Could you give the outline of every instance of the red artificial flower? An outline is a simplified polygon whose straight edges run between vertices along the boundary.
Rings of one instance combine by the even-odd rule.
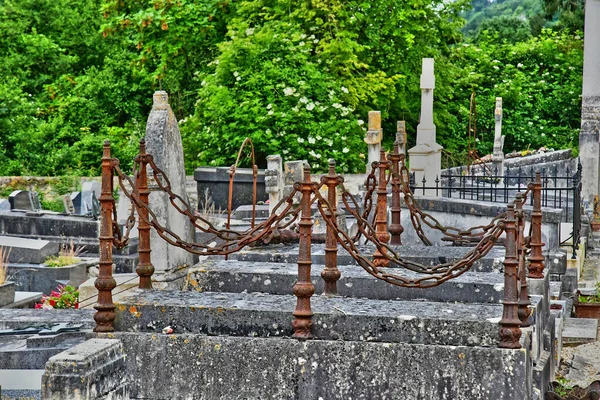
[[[55,307],[56,303],[57,302],[53,299],[51,299],[50,298],[49,303],[52,307]]]

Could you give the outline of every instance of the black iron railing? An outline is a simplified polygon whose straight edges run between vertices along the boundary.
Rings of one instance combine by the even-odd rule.
[[[524,173],[522,167],[512,168],[506,167],[502,174],[497,168],[487,170],[485,175],[463,167],[456,169],[457,173],[442,173],[430,186],[424,177],[419,183],[415,182],[414,174],[411,174],[411,189],[414,194],[426,194],[451,198],[502,203],[508,203],[515,198],[516,194],[527,190],[527,184],[535,179],[535,173],[533,169],[529,169],[528,173]],[[578,159],[576,171],[572,171],[568,166],[562,173],[556,166],[552,168],[540,168],[542,179],[542,207],[556,208],[563,210],[562,222],[572,222],[573,227],[571,236],[565,242],[572,239],[573,258],[580,242],[581,220],[581,182],[582,166]]]

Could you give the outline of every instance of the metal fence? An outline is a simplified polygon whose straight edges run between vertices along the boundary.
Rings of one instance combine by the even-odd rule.
[[[498,168],[484,170],[486,174],[462,167],[458,168],[458,173],[442,173],[430,186],[424,177],[421,182],[415,182],[414,172],[411,176],[411,189],[414,194],[432,194],[435,190],[435,195],[450,198],[501,203],[508,203],[515,198],[516,194],[527,190],[527,184],[533,181],[535,176],[533,169],[529,169],[529,173],[524,173],[522,167],[512,168],[507,166],[502,174]],[[572,239],[573,259],[580,240],[582,207],[581,194],[581,185],[582,165],[578,159],[576,171],[571,171],[568,166],[562,174],[558,168],[540,168],[542,179],[542,207],[563,209],[562,222],[572,222],[573,228],[570,236],[563,243]]]

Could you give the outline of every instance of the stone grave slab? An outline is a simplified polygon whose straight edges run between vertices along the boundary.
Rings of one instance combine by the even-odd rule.
[[[5,211],[10,211],[11,207],[10,203],[8,199],[0,199],[0,212]]]
[[[598,323],[598,319],[576,318],[564,318],[563,323],[563,343],[565,344],[586,343],[595,341],[597,337]]]
[[[14,237],[6,236],[0,236],[0,246],[10,251],[8,259],[8,263],[16,263],[39,264],[43,263],[48,256],[56,255],[59,251],[58,244],[44,240],[38,240]]]
[[[31,192],[24,190],[14,190],[9,196],[9,202],[12,210],[17,210],[32,211],[36,210],[34,206],[33,198]]]

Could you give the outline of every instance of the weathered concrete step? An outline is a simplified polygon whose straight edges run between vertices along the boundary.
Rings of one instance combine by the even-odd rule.
[[[424,299],[432,301],[464,302],[469,303],[500,303],[503,297],[503,274],[497,273],[473,272],[469,271],[438,286],[426,289],[398,287],[373,277],[358,265],[340,265],[341,277],[337,284],[339,296],[388,300],[407,300]],[[293,286],[297,279],[297,264],[265,262],[207,260],[191,269],[183,289],[210,292],[224,292],[237,293],[245,291],[250,292],[262,292],[272,294],[291,294]],[[315,285],[317,295],[323,292],[323,281],[320,275],[324,265],[313,265],[311,279]],[[409,277],[417,277],[417,274],[407,270],[395,268],[388,268],[383,270]]]
[[[531,381],[527,351],[492,348],[391,343],[377,343],[360,341],[316,340],[300,341],[282,338],[216,337],[197,334],[181,334],[171,335],[116,332],[110,336],[123,342],[127,376],[131,377],[128,384],[131,398],[170,399],[175,392],[180,398],[241,400],[246,399],[323,399],[333,400],[366,399],[429,400],[433,399],[462,400],[531,400]],[[144,379],[151,375],[155,379]]]
[[[396,252],[405,260],[431,266],[461,259],[473,247],[434,246],[414,245],[403,245],[394,247]],[[248,248],[233,254],[228,258],[242,261],[261,262],[277,262],[292,263],[298,261],[298,244],[293,245],[270,245],[266,247],[258,247]],[[504,248],[496,246],[485,256],[475,262],[471,269],[472,271],[487,272],[498,272],[503,270]],[[325,244],[314,243],[311,248],[312,260],[314,264],[325,264]],[[356,261],[340,246],[338,252],[338,265],[357,265]],[[362,254],[374,254],[374,246],[359,246]]]
[[[318,339],[360,340],[430,344],[494,346],[498,344],[498,322],[502,313],[502,305],[356,299],[352,298],[314,296],[312,300],[313,320],[313,332]],[[141,290],[137,289],[132,295],[117,302],[117,315],[115,326],[117,331],[161,332],[165,326],[175,326],[175,333],[206,333],[212,335],[253,336],[265,337],[272,336],[291,336],[293,332],[291,324],[296,298],[292,295],[273,295],[261,293],[212,293]]]
[[[0,309],[0,329],[19,329],[34,326],[51,326],[58,323],[83,324],[82,329],[87,329],[95,327],[95,323],[93,317],[95,310],[57,309],[48,310],[30,309]]]

